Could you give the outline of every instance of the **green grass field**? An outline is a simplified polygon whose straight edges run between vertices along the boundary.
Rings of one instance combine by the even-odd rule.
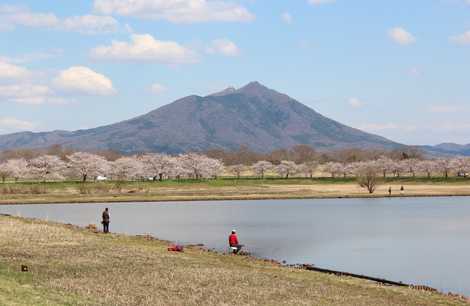
[[[273,177],[258,178],[254,177],[223,177],[216,179],[205,179],[199,180],[191,179],[152,181],[113,181],[97,182],[65,181],[42,182],[38,181],[24,181],[16,182],[10,180],[0,184],[0,187],[10,185],[14,185],[19,187],[37,185],[55,189],[75,187],[83,185],[106,185],[113,186],[120,183],[122,186],[165,187],[172,187],[190,185],[199,185],[219,187],[238,185],[243,185],[248,186],[253,185],[272,184],[287,185],[310,184],[333,184],[356,183],[355,177],[316,177],[312,178],[296,177],[287,179],[273,176]],[[457,184],[470,184],[470,178],[456,177],[451,177],[447,178],[441,177],[389,177],[383,178],[379,177],[380,183],[424,183]]]
[[[124,182],[89,182],[85,183],[73,181],[61,182],[7,182],[0,185],[0,204],[43,203],[117,202],[146,201],[186,201],[195,200],[270,199],[308,198],[366,197],[381,197],[388,196],[388,187],[392,187],[394,196],[457,196],[470,195],[470,180],[466,178],[391,178],[381,179],[377,191],[372,196],[363,189],[359,188],[354,178],[302,178],[282,179],[273,177],[264,179],[248,178],[222,178],[210,180],[169,180],[152,182],[148,181]],[[403,185],[407,191],[402,194],[397,191]]]

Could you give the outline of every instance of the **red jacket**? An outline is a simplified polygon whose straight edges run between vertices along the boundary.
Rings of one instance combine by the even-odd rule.
[[[229,237],[229,245],[232,246],[237,246],[239,244],[238,239],[236,234],[231,234]]]

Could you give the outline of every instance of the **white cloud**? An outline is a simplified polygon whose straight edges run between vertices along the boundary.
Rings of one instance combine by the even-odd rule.
[[[19,26],[38,28],[45,28],[90,34],[107,33],[116,31],[118,27],[118,23],[113,17],[107,16],[89,15],[68,17],[62,20],[52,13],[34,12],[28,8],[23,6],[4,5],[0,5],[0,31],[12,30]]]
[[[357,98],[355,98],[353,97],[349,99],[348,102],[349,105],[354,108],[360,108],[364,106],[365,104],[364,102]]]
[[[21,131],[28,130],[33,130],[36,126],[37,125],[33,123],[28,121],[20,120],[16,118],[12,117],[0,117],[0,131],[5,132]]]
[[[118,22],[112,17],[108,16],[88,15],[82,16],[75,16],[66,18],[63,22],[63,26],[66,30],[71,31],[87,34],[109,33],[117,31],[118,26]]]
[[[67,103],[65,100],[55,95],[54,93],[47,84],[50,80],[44,80],[44,74],[29,70],[23,67],[12,64],[0,58],[0,81],[5,81],[0,84],[0,101],[14,102],[14,103],[38,105],[46,103],[53,104],[63,104]]]
[[[172,41],[164,41],[156,40],[151,34],[132,34],[130,42],[117,41],[113,41],[111,45],[107,46],[99,46],[91,51],[91,56],[98,59],[119,60],[141,60],[154,61],[169,64],[181,64],[197,62],[197,56],[195,52]]]
[[[111,95],[116,93],[111,80],[105,76],[94,71],[89,68],[81,66],[76,66],[65,70],[61,71],[57,77],[53,81],[54,86],[61,90],[78,94],[95,95]]]
[[[22,64],[31,62],[40,61],[46,60],[59,57],[63,55],[63,50],[61,49],[52,49],[50,50],[42,51],[15,55],[14,57],[0,56],[0,61],[9,62],[7,63],[14,64]]]
[[[326,4],[331,4],[336,2],[336,0],[308,0],[309,3],[316,6]]]
[[[25,68],[15,65],[1,59],[0,60],[0,79],[7,79],[11,80],[18,79],[24,79],[30,76],[31,74],[29,70]]]
[[[288,24],[292,24],[293,20],[293,19],[292,15],[288,12],[283,12],[281,15],[281,19],[284,23]]]
[[[58,26],[60,22],[58,17],[51,13],[38,13],[30,11],[27,7],[8,5],[0,5],[0,29],[7,30],[13,29],[17,26],[36,27],[53,27]]]
[[[29,70],[20,66],[15,65],[0,58],[0,102],[11,102],[21,104],[37,105],[46,104],[64,105],[74,101],[69,95],[65,96],[58,95],[57,89],[66,92],[79,94],[100,95],[109,95],[115,92],[111,81],[103,75],[97,73],[86,67],[72,67],[59,73],[55,79],[51,80],[50,74],[46,72]]]
[[[229,40],[224,38],[225,39],[219,39],[213,40],[211,44],[207,49],[207,53],[212,54],[220,54],[226,56],[238,56],[240,53],[240,51],[236,44]]]
[[[28,104],[37,105],[47,103],[52,103],[56,102],[56,98],[54,96],[52,91],[49,87],[45,85],[41,85],[25,83],[19,84],[0,85],[0,97],[12,102],[23,104]]]
[[[394,28],[389,30],[389,37],[395,42],[401,45],[409,45],[415,43],[416,41],[415,37],[410,33],[408,31],[401,27],[396,27]]]
[[[451,42],[461,45],[470,45],[470,30],[466,32],[458,35],[451,36],[450,39]]]
[[[189,23],[214,21],[233,22],[245,22],[254,20],[255,16],[244,7],[230,2],[219,0],[94,0],[94,10],[99,13],[109,15],[116,14],[114,15],[131,16],[145,19],[162,20],[167,20],[174,23]]]
[[[166,91],[166,87],[158,83],[155,83],[151,85],[150,90],[153,94],[157,95],[161,94]]]

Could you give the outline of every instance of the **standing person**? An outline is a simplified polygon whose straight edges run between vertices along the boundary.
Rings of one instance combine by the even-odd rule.
[[[105,209],[102,214],[102,218],[103,230],[104,233],[109,233],[109,229],[110,217],[108,208],[105,208]]]
[[[403,195],[405,190],[403,184],[400,189],[401,194]]]
[[[389,196],[393,195],[392,194],[392,187],[390,186],[388,190]]]
[[[241,249],[243,246],[244,245],[240,245],[238,239],[236,232],[236,230],[232,230],[228,240],[229,240],[229,244],[231,251],[232,249],[233,254],[238,254],[238,253]]]

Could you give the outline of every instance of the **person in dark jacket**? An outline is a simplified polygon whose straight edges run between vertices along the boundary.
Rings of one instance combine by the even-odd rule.
[[[233,254],[238,254],[238,253],[244,245],[239,244],[238,238],[236,232],[236,230],[232,230],[232,231],[229,237],[229,243],[230,249],[231,249]]]
[[[109,226],[110,220],[109,209],[107,208],[106,207],[102,214],[102,218],[103,232],[105,233],[109,233]]]

